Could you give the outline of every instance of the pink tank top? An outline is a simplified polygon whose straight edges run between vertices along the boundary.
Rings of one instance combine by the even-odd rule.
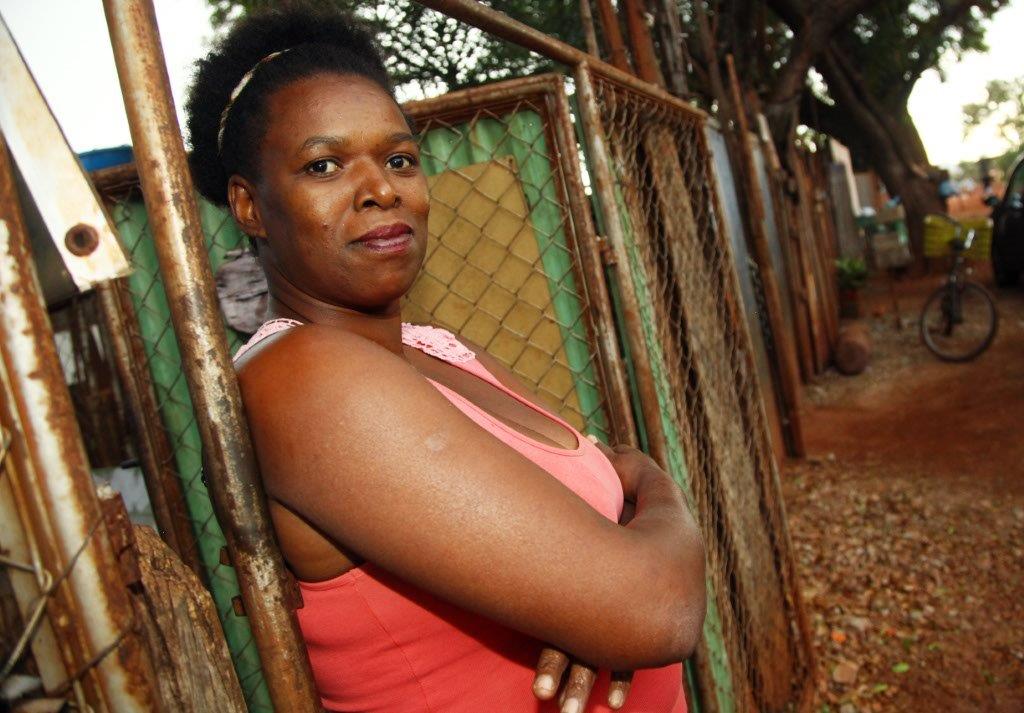
[[[457,713],[482,711],[557,713],[555,702],[539,702],[532,693],[532,683],[542,642],[450,604],[389,574],[371,563],[365,563],[339,576],[322,582],[299,582],[304,604],[297,613],[323,705],[327,710],[399,713]],[[572,432],[578,439],[577,449],[564,449],[544,444],[514,430],[442,384],[430,381],[457,408],[491,434],[551,474],[604,516],[617,521],[623,505],[622,485],[609,461],[593,444],[564,421],[544,411],[501,384],[453,334],[439,328],[403,324],[403,343],[473,374]],[[663,668],[637,671],[623,710],[636,713],[686,713],[681,663]],[[600,671],[586,713],[611,713],[606,703],[610,672]],[[280,319],[266,322],[234,358],[270,335],[301,324],[297,321]]]

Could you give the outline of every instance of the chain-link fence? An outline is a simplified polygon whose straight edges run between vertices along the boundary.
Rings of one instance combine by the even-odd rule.
[[[610,420],[603,390],[590,299],[580,266],[577,238],[565,198],[566,186],[553,149],[554,132],[542,97],[490,100],[484,95],[479,101],[455,111],[431,111],[431,101],[412,108],[421,130],[421,159],[430,184],[431,204],[428,250],[424,268],[408,297],[404,312],[406,320],[440,325],[476,344],[501,361],[529,385],[545,403],[575,427],[609,441]]]
[[[203,478],[202,445],[182,366],[178,343],[174,333],[146,212],[140,195],[129,187],[106,197],[112,200],[111,213],[134,270],[127,282],[146,361],[141,367],[147,374],[156,399],[160,419],[173,453],[173,468],[180,480],[204,580],[213,597],[246,701],[251,711],[273,710],[248,622],[239,606],[240,596],[237,579],[227,557],[225,537],[214,513],[212,501]],[[212,269],[216,270],[225,259],[226,252],[245,246],[245,238],[228,214],[200,200],[200,212]],[[227,328],[229,342],[234,350],[240,343],[239,336]]]
[[[811,673],[808,643],[802,625],[775,465],[771,453],[729,245],[720,228],[720,210],[701,116],[592,74],[595,101],[615,176],[616,213],[620,216],[625,253],[661,411],[670,467],[690,492],[705,537],[708,562],[709,607],[702,653],[707,677],[704,695],[715,694],[714,709],[785,711],[801,696]]]

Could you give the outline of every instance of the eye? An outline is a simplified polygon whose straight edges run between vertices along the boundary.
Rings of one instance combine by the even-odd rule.
[[[313,161],[306,166],[306,171],[311,174],[321,176],[332,174],[340,170],[340,165],[333,159],[324,158]]]
[[[416,159],[410,155],[402,154],[398,154],[388,158],[387,163],[388,167],[397,170],[401,170],[411,168],[417,165]]]

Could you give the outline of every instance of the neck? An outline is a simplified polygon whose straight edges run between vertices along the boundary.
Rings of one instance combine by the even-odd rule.
[[[268,319],[285,318],[297,320],[301,322],[339,328],[356,334],[379,344],[390,351],[404,358],[401,329],[401,314],[398,302],[379,312],[366,312],[356,309],[327,303],[307,293],[290,281],[268,260],[264,265],[268,280],[269,294],[267,313]]]

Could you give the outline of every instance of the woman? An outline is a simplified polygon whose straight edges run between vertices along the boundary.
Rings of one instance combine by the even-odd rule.
[[[240,384],[280,546],[302,589],[304,604],[298,615],[324,706],[335,711],[551,711],[566,659],[539,643],[547,642],[599,671],[595,682],[584,665],[574,667],[562,692],[561,710],[684,711],[681,664],[699,637],[704,609],[703,552],[699,537],[673,481],[639,451],[600,449],[545,409],[495,360],[438,328],[403,326],[399,307],[424,262],[429,200],[413,134],[396,101],[372,39],[342,17],[295,9],[282,13],[253,15],[239,23],[199,66],[188,106],[193,169],[199,191],[215,203],[227,205],[256,248],[270,287],[270,317],[236,360]],[[609,686],[609,671],[635,670],[631,689]]]

